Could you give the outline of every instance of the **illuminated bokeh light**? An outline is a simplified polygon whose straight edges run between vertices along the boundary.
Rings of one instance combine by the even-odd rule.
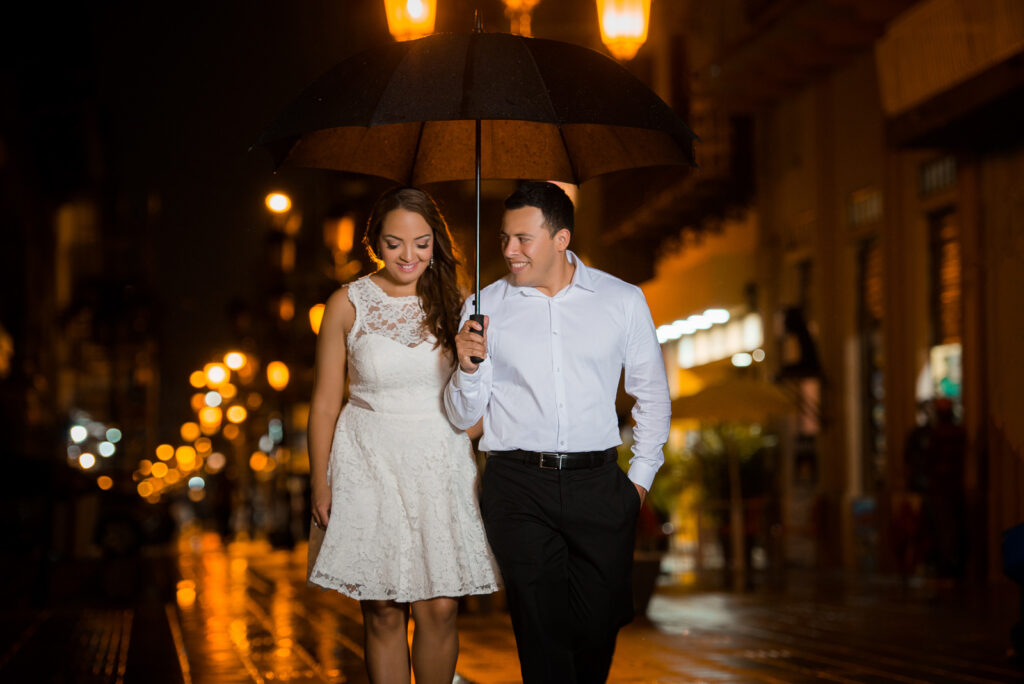
[[[199,413],[199,418],[201,427],[204,434],[211,434],[217,430],[221,424],[223,412],[219,407],[206,406]]]
[[[176,483],[180,480],[181,476],[180,471],[173,468],[168,470],[164,480],[168,485],[172,485]]]
[[[291,200],[286,194],[278,192],[274,192],[267,195],[265,199],[265,203],[268,209],[275,213],[283,213],[288,211],[291,207]]]
[[[227,367],[232,370],[239,370],[245,365],[246,361],[245,355],[239,352],[230,352],[224,356],[224,362]]]
[[[222,452],[212,452],[207,459],[207,467],[210,472],[216,472],[223,468],[226,464],[226,458]]]
[[[161,444],[156,448],[155,452],[158,459],[162,461],[168,461],[174,456],[174,448],[169,444]]]
[[[249,463],[252,470],[257,471],[257,472],[262,470],[266,467],[268,460],[267,454],[261,451],[256,451],[251,455]]]
[[[189,479],[188,484],[189,488],[194,489],[201,489],[205,487],[205,482],[203,478],[199,476],[195,476]]]
[[[116,449],[115,445],[112,443],[107,441],[103,441],[98,446],[98,451],[101,456],[107,458],[111,457],[115,453]]]
[[[290,377],[290,373],[287,365],[280,361],[273,361],[267,365],[267,379],[272,388],[279,391],[284,389],[288,384]]]
[[[224,401],[231,401],[237,394],[237,387],[231,383],[224,383],[218,390]]]
[[[194,442],[195,449],[197,453],[206,453],[212,450],[212,443],[210,439],[205,437],[201,437]]]
[[[144,498],[150,496],[153,492],[153,486],[150,480],[144,480],[138,484],[137,489],[140,496]]]
[[[209,407],[219,407],[224,399],[219,392],[212,390],[205,394],[204,399],[205,405]]]
[[[229,440],[235,440],[239,435],[240,431],[238,426],[233,424],[229,424],[224,427],[222,432],[225,438]]]
[[[186,422],[181,427],[180,433],[183,441],[188,442],[194,442],[200,435],[199,425],[194,422]]]
[[[119,442],[122,438],[122,433],[119,429],[115,428],[109,428],[106,432],[106,437],[108,441],[115,444]]]
[[[319,333],[325,309],[325,305],[322,303],[318,303],[309,310],[309,320],[311,328],[315,335]]]
[[[195,582],[191,580],[182,580],[177,583],[176,598],[178,604],[180,608],[189,608],[194,605],[196,598]]]
[[[87,439],[88,435],[88,430],[84,426],[76,425],[70,429],[70,437],[73,442],[80,443]]]
[[[205,400],[206,394],[201,392],[193,394],[190,401],[190,405],[193,411],[193,412],[197,413],[206,405]]]
[[[262,405],[263,401],[262,395],[257,392],[253,392],[248,395],[246,400],[246,404],[249,409],[258,409]]]
[[[92,468],[96,464],[96,460],[94,455],[88,452],[85,452],[80,455],[78,460],[80,466],[84,469],[88,469]]]
[[[196,371],[190,373],[189,380],[191,386],[197,389],[204,387],[206,383],[206,374],[202,371]]]
[[[175,456],[179,466],[184,469],[190,469],[195,465],[196,459],[196,451],[192,446],[184,445],[179,447],[175,452]]]
[[[152,471],[152,467],[153,463],[147,459],[143,459],[139,461],[138,469],[139,473],[144,476],[148,476]]]
[[[226,416],[228,421],[232,423],[241,423],[247,418],[247,412],[245,408],[239,405],[233,405],[227,409]]]
[[[167,473],[169,469],[166,463],[162,462],[157,463],[153,464],[151,472],[153,477],[158,478],[163,478]]]
[[[228,371],[227,367],[219,363],[209,363],[204,368],[206,383],[209,387],[213,388],[227,381],[228,377]]]
[[[100,489],[105,491],[111,489],[113,485],[113,480],[108,476],[104,475],[97,478],[97,484]]]

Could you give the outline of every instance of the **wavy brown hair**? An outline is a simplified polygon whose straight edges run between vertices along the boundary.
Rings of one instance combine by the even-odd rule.
[[[413,187],[396,187],[384,193],[374,204],[362,241],[372,259],[380,263],[377,251],[384,220],[391,211],[400,208],[420,215],[431,229],[433,236],[433,263],[416,282],[416,291],[426,316],[425,324],[441,346],[455,355],[455,336],[458,331],[463,299],[459,284],[464,280],[460,257],[441,213],[431,196],[424,191]]]

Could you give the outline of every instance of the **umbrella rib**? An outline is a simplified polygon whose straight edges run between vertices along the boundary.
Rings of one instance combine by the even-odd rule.
[[[412,186],[416,177],[416,172],[418,164],[418,156],[423,138],[424,129],[427,123],[428,122],[423,121],[419,123],[416,141],[413,152],[409,175],[405,183]]]

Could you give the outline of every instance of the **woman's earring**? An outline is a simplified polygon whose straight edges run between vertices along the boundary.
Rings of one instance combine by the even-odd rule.
[[[428,268],[432,267],[434,263],[434,259],[433,256],[431,256],[429,261]]]

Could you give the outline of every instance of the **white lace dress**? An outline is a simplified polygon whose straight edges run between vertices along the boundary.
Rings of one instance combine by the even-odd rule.
[[[452,361],[423,325],[424,313],[416,296],[390,297],[367,276],[349,285],[348,295],[357,313],[347,341],[350,399],[337,420],[327,474],[332,490],[332,511],[320,551],[308,581],[360,600],[390,600],[408,602],[437,597],[491,593],[498,589],[496,565],[488,547],[476,496],[477,470],[468,436],[452,427],[443,410],[442,391],[453,370]]]

